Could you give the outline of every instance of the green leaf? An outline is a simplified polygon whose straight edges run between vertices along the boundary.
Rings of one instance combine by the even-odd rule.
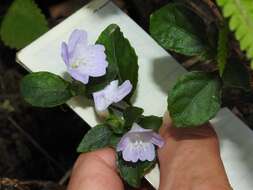
[[[158,131],[160,128],[162,124],[162,118],[160,117],[155,116],[151,115],[152,116],[146,116],[142,117],[138,123],[141,127],[148,129],[151,129],[157,132],[158,132]]]
[[[252,69],[253,67],[253,35],[252,37],[253,31],[253,13],[252,9],[253,5],[253,1],[249,0],[216,0],[219,6],[221,6],[223,10],[223,15],[228,18],[229,18],[229,28],[233,31],[235,32],[235,36],[238,41],[240,42],[240,45],[241,49],[246,51],[247,52],[247,56],[252,62]]]
[[[186,74],[179,78],[173,88],[169,94],[168,99],[168,109],[172,118],[172,120],[176,127],[195,127],[199,125],[203,124],[215,116],[220,109],[221,95],[220,83],[214,75],[202,72],[198,72],[190,72]]]
[[[98,125],[90,129],[87,134],[86,133],[84,137],[82,140],[77,149],[77,152],[83,153],[96,150],[110,145],[110,141],[112,134],[111,130],[105,125],[101,124],[103,125]]]
[[[14,1],[8,10],[2,22],[0,33],[2,39],[4,43],[12,48],[22,48],[37,38],[48,30],[47,22],[44,15],[43,15],[38,7],[33,0],[14,0]]]
[[[220,76],[222,76],[226,65],[227,63],[228,55],[229,51],[228,40],[229,30],[227,25],[223,25],[225,26],[222,26],[219,32],[218,44],[217,53],[217,60],[219,72]]]
[[[118,153],[117,156],[117,164],[119,171],[121,177],[131,186],[136,188],[140,187],[141,183],[141,180],[145,174],[147,174],[155,165],[155,161],[150,161],[152,162],[146,161],[143,162],[139,161],[137,163],[127,162],[123,160],[122,156]]]
[[[34,106],[43,107],[52,107],[57,106],[63,104],[68,100],[76,94],[71,90],[71,84],[60,77],[54,74],[47,72],[36,72],[27,75],[22,79],[21,84],[21,93],[25,100],[29,103]]]
[[[121,119],[121,117],[114,115],[111,114],[106,120],[105,123],[111,128],[114,133],[119,134],[123,134],[125,131],[124,125],[124,121],[125,120]]]
[[[133,89],[131,94],[133,93],[137,85],[138,77],[138,59],[134,49],[133,48],[120,30],[119,26],[115,24],[111,24],[101,33],[96,43],[104,45],[106,49],[107,60],[109,64],[106,75],[102,77],[97,78],[93,78],[89,84],[88,83],[87,89],[89,94],[95,91],[101,90],[103,88],[113,80],[118,79],[121,83],[126,80],[130,80],[131,84],[133,85]],[[132,95],[128,96],[129,97]]]
[[[143,115],[141,114],[145,111],[141,108],[135,107],[129,107],[124,111],[123,115],[125,120],[125,128],[129,129],[131,128],[133,123],[135,122],[139,122],[137,120]]]
[[[207,46],[205,45],[200,37],[200,34],[196,31],[196,27],[192,21],[191,23],[191,18],[188,13],[190,11],[184,7],[174,3],[170,3],[153,13],[150,18],[150,32],[153,38],[162,46],[166,49],[179,53],[190,56],[198,56],[205,57],[209,54]]]
[[[245,91],[250,91],[251,87],[250,83],[251,79],[250,71],[248,70],[244,64],[237,60],[231,60],[231,61],[227,66],[225,70],[222,78],[223,82],[223,87],[228,88],[239,88],[244,90]]]
[[[122,136],[123,135],[112,134],[112,136],[111,136],[109,145],[113,148],[116,149],[117,145],[119,142]]]

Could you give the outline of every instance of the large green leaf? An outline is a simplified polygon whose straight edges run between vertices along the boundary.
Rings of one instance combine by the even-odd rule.
[[[98,125],[90,129],[87,134],[86,133],[84,137],[82,140],[77,149],[77,152],[81,152],[83,153],[96,150],[110,145],[111,138],[112,134],[111,130],[105,125],[101,125]]]
[[[103,88],[111,81],[117,79],[122,83],[126,80],[130,80],[130,81],[133,86],[132,94],[137,86],[138,74],[138,59],[134,49],[133,48],[120,30],[119,26],[115,24],[111,24],[101,33],[96,43],[104,45],[106,49],[107,60],[109,64],[106,75],[102,77],[97,78],[93,78],[88,85],[87,89],[88,93],[94,92]]]
[[[14,0],[14,1],[7,12],[2,22],[0,33],[2,39],[5,44],[13,48],[21,48],[25,46],[47,31],[48,29],[47,22],[44,16],[41,11],[38,7],[33,0]]]
[[[141,180],[145,174],[147,174],[155,165],[155,161],[150,161],[152,162],[147,161],[141,162],[143,161],[138,161],[137,163],[127,162],[123,160],[123,159],[119,152],[117,155],[117,165],[121,176],[127,183],[133,187],[137,188],[140,187],[141,183]]]
[[[191,21],[192,17],[189,16],[189,10],[184,7],[177,4],[170,3],[153,13],[150,18],[150,32],[153,38],[158,41],[158,43],[166,49],[180,53],[185,55],[192,56],[197,55],[205,58],[207,54],[209,54],[207,46],[203,42],[200,37],[201,35],[196,30],[197,26]]]
[[[35,72],[37,73],[32,73],[27,75],[22,79],[21,84],[21,93],[25,100],[29,103],[34,106],[43,107],[52,107],[60,105],[64,103],[76,94],[71,90],[71,84],[58,76],[54,74],[47,72]]]
[[[220,108],[220,102],[221,96],[220,83],[214,75],[202,72],[198,72],[194,71],[196,72],[191,72],[186,74],[177,80],[177,81],[173,88],[169,94],[168,101],[168,109],[172,118],[173,122],[176,127],[194,127],[202,124],[206,122],[213,117],[214,117]]]

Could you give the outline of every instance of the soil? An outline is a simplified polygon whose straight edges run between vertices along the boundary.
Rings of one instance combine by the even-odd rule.
[[[50,109],[46,109],[34,108],[24,102],[19,92],[19,84],[21,79],[28,72],[15,62],[15,55],[16,51],[5,46],[0,41],[0,155],[0,190],[64,190],[67,182],[69,171],[72,167],[75,160],[78,155],[75,150],[82,137],[90,127],[65,105]],[[127,1],[121,0],[114,1],[137,22],[141,26],[146,30],[148,29],[148,18],[151,12],[169,1],[163,0],[148,0],[144,1],[138,0],[131,0]],[[52,27],[88,1],[77,0],[71,1],[53,0],[38,0],[37,2],[47,17]],[[252,93],[244,94],[233,90],[226,92],[223,99],[223,105],[228,106],[238,114],[249,126],[253,126],[253,106]],[[11,2],[7,0],[2,0],[0,10],[0,20]],[[144,190],[152,189],[148,183],[144,181]],[[175,55],[178,60],[185,61],[185,58]]]

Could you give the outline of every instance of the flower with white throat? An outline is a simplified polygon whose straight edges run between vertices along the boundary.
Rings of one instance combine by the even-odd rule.
[[[153,161],[155,158],[155,145],[161,148],[164,144],[164,142],[160,135],[154,132],[150,129],[145,129],[139,126],[138,124],[134,123],[130,131],[125,134],[121,139],[117,146],[117,150],[118,152],[122,151],[123,160],[128,161],[136,163],[138,160],[143,161]]]
[[[68,44],[64,42],[62,44],[61,51],[61,55],[67,67],[68,72],[74,79],[79,81],[87,85],[90,76],[93,77],[98,77],[102,76],[106,74],[106,70],[108,63],[106,60],[105,47],[99,44],[93,45],[88,45],[87,36],[87,31],[75,29],[72,33],[69,39]]]

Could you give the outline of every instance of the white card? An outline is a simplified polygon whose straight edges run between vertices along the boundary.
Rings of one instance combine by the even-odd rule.
[[[63,75],[66,70],[65,65],[60,56],[61,48],[61,42],[66,41],[74,29],[85,29],[89,34],[88,39],[90,43],[94,43],[101,32],[110,24],[114,23],[119,25],[126,38],[128,38],[131,44],[135,49],[139,59],[139,80],[136,95],[134,99],[134,105],[141,107],[145,110],[144,114],[162,116],[167,106],[166,100],[168,91],[178,77],[186,71],[140,27],[130,18],[110,1],[106,0],[94,0],[38,39],[17,53],[17,61],[30,71],[34,72],[39,71],[49,71],[56,74]],[[227,109],[222,109],[219,113],[216,118],[212,120],[220,140],[222,158],[230,181],[234,189],[243,190],[251,190],[253,186],[253,154],[251,150],[253,146],[253,135],[252,131]],[[86,99],[82,98],[74,98],[67,103],[76,113],[92,127],[98,122],[94,113],[94,110]],[[155,188],[158,188],[159,182],[159,171],[157,167],[145,176]]]

